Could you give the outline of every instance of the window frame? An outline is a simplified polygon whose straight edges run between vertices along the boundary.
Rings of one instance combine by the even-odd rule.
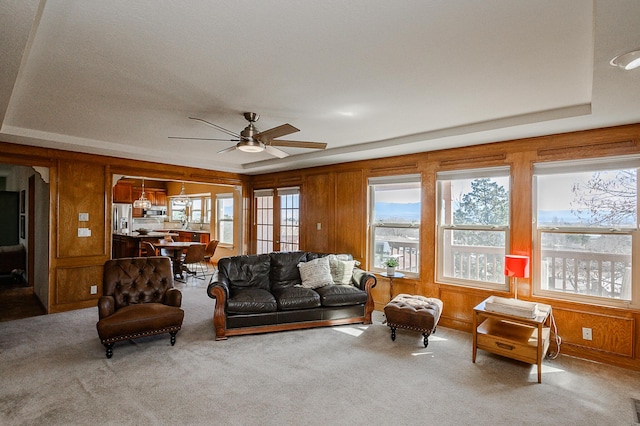
[[[504,252],[493,256],[493,264],[495,271],[503,271],[505,255],[510,254],[511,241],[510,234],[512,208],[510,165],[503,166],[441,171],[436,172],[436,281],[440,283],[472,288],[476,288],[495,291],[510,291],[510,282],[508,277],[504,276],[503,280],[496,282],[457,277],[446,274],[445,254],[443,252],[449,244],[446,243],[446,233],[457,231],[475,231],[502,232],[504,236]],[[445,183],[457,180],[466,180],[504,178],[508,178],[509,186],[507,192],[509,196],[508,204],[509,212],[507,225],[495,225],[442,223],[446,212],[452,217],[454,213],[453,206],[447,204],[444,199],[445,193],[450,192],[450,187],[447,192],[444,187]],[[489,262],[485,258],[485,265]]]
[[[223,207],[223,203],[228,200],[231,200],[232,206],[232,210],[235,211],[235,201],[233,193],[218,193],[216,196],[216,206],[215,210],[216,226],[216,238],[221,246],[232,247],[235,243],[235,215],[232,213],[231,217],[229,218],[222,214]],[[223,240],[222,226],[231,222],[231,242]]]
[[[409,248],[409,269],[413,264],[416,271],[404,268],[403,261],[395,270],[404,274],[409,278],[420,278],[420,256],[422,216],[423,195],[422,180],[421,174],[408,174],[406,175],[400,175],[377,177],[370,177],[368,180],[369,211],[368,224],[369,230],[368,234],[369,242],[369,269],[373,272],[381,273],[386,271],[386,266],[377,266],[377,262],[376,233],[377,229],[415,229],[417,234],[415,252],[415,264],[411,260],[414,256],[412,248]],[[420,203],[420,219],[416,222],[375,222],[376,187],[397,185],[399,190],[401,186],[411,185],[417,184],[417,188],[420,193],[418,199]],[[403,253],[408,247],[402,247]],[[380,260],[384,260],[383,256]]]
[[[633,308],[640,308],[640,242],[640,232],[639,228],[640,216],[636,209],[636,226],[630,226],[615,228],[608,226],[562,226],[538,225],[538,177],[544,175],[555,175],[588,172],[618,171],[632,168],[636,169],[636,208],[640,207],[640,156],[633,155],[629,156],[617,156],[561,161],[538,162],[533,164],[532,183],[532,215],[533,219],[532,236],[532,295],[558,300],[608,307]],[[630,235],[631,248],[630,300],[608,297],[547,289],[542,287],[542,234],[609,235]]]

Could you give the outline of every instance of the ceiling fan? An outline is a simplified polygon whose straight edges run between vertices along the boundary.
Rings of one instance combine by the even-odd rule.
[[[289,124],[285,124],[260,132],[256,128],[254,123],[261,117],[257,114],[252,112],[245,112],[244,117],[250,123],[238,134],[201,118],[189,117],[189,119],[196,120],[212,127],[235,138],[233,139],[202,138],[180,137],[168,137],[174,139],[186,139],[209,140],[239,142],[235,145],[217,152],[221,154],[237,149],[244,152],[260,152],[264,150],[268,153],[279,158],[283,158],[290,155],[286,152],[275,147],[285,147],[319,149],[325,149],[327,144],[318,142],[308,142],[288,140],[276,140],[276,138],[288,135],[300,131],[297,128]]]

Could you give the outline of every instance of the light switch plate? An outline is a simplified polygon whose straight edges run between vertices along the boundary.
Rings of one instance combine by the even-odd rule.
[[[90,288],[90,293],[93,294],[97,294],[97,285],[92,285]]]
[[[78,221],[88,221],[89,219],[89,213],[79,213]]]

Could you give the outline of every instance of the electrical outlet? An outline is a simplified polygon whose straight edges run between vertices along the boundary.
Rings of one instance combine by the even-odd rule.
[[[92,285],[90,288],[90,294],[97,294],[97,285]]]
[[[585,340],[592,340],[592,329],[583,327],[582,330],[582,338]]]

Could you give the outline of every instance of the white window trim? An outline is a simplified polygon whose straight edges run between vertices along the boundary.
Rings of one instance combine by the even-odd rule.
[[[215,213],[216,211],[215,230],[216,236],[219,241],[220,247],[233,247],[235,244],[235,218],[233,215],[231,219],[224,219],[219,217],[219,201],[226,199],[232,199],[234,202],[234,211],[235,209],[235,201],[233,193],[222,193],[220,194],[216,194]],[[233,224],[232,241],[231,243],[222,241],[220,233],[220,222],[230,222]]]
[[[532,261],[531,268],[532,294],[535,296],[597,306],[614,307],[628,309],[640,309],[640,233],[637,228],[629,227],[613,230],[608,227],[563,227],[537,226],[537,176],[546,175],[613,170],[632,168],[638,168],[637,191],[637,198],[640,199],[640,155],[633,155],[629,156],[614,156],[610,157],[537,163],[533,164],[532,207],[533,222],[532,233]],[[626,235],[631,235],[632,241],[632,254],[631,301],[591,295],[585,295],[542,289],[541,281],[540,234],[546,231],[568,233],[610,233]]]
[[[401,228],[420,229],[421,221],[409,223],[395,223],[391,222],[387,223],[373,221],[373,217],[375,198],[373,195],[375,191],[375,186],[380,185],[409,183],[414,184],[419,184],[422,195],[422,177],[419,173],[402,175],[375,177],[368,178],[369,198],[369,254],[370,270],[373,272],[385,272],[385,268],[376,267],[374,258],[375,254],[375,230],[378,228]],[[418,257],[418,272],[401,271],[406,277],[413,278],[420,278],[420,261]],[[418,249],[420,249],[421,242],[418,238]],[[422,199],[419,201],[422,203]]]
[[[442,189],[443,181],[455,180],[506,177],[510,176],[510,166],[498,166],[492,167],[473,169],[464,169],[444,171],[440,171],[436,173],[436,225],[437,232],[436,245],[436,282],[449,285],[453,285],[472,288],[486,289],[496,291],[510,291],[510,281],[506,275],[504,282],[494,283],[486,281],[471,280],[444,275],[444,257],[440,251],[444,241],[446,231],[461,230],[503,231],[505,234],[505,255],[510,253],[510,224],[502,226],[486,225],[469,225],[441,224],[443,204]],[[509,201],[511,210],[511,196]]]

